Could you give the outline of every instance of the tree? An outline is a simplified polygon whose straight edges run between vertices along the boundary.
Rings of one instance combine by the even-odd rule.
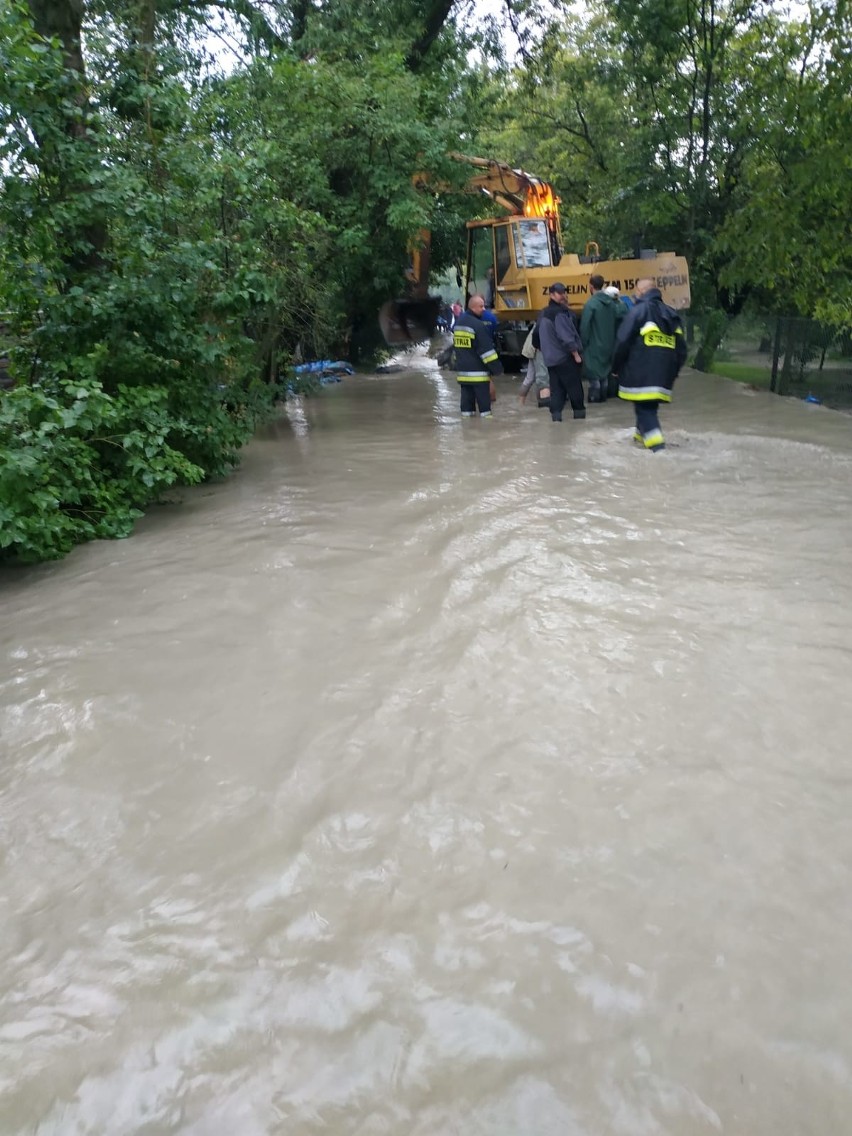
[[[847,4],[816,10],[804,24],[783,20],[762,0],[614,0],[582,16],[568,15],[516,72],[499,103],[501,124],[492,134],[495,144],[522,156],[530,168],[549,174],[560,189],[569,247],[581,248],[584,236],[599,236],[611,254],[622,255],[638,244],[677,249],[690,260],[694,303],[735,312],[749,299],[774,287],[796,292],[798,310],[811,312],[837,292],[845,298],[847,241],[837,240],[849,208],[849,41]],[[813,178],[815,154],[821,177]]]
[[[852,22],[847,4],[812,6],[808,19],[791,30],[797,50],[790,51],[775,90],[771,116],[745,161],[737,196],[740,208],[726,217],[718,236],[718,249],[724,260],[720,278],[731,289],[759,288],[787,314],[813,315],[836,327],[852,327],[852,245],[849,240],[849,219],[852,208],[852,99]]]
[[[396,0],[384,8],[335,3],[278,8],[273,22],[243,0],[214,5],[159,0],[103,5],[97,0],[33,0],[0,9],[0,99],[6,127],[0,138],[0,310],[11,313],[17,388],[4,398],[0,426],[0,555],[35,559],[63,554],[77,540],[126,534],[139,511],[167,485],[225,472],[279,391],[295,353],[370,352],[379,337],[376,309],[402,286],[407,241],[425,224],[435,228],[438,259],[450,260],[451,210],[413,187],[412,175],[424,166],[449,177],[447,152],[459,143],[454,120],[475,121],[467,103],[475,82],[466,55],[474,39],[455,24],[453,4]],[[243,22],[247,65],[232,75],[208,80],[201,70],[195,33],[212,10],[226,10]]]

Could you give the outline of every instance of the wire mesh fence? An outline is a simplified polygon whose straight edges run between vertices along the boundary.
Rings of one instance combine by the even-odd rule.
[[[840,409],[852,410],[852,332],[833,327],[812,319],[772,315],[760,316],[751,315],[729,318],[718,312],[703,314],[690,314],[687,318],[687,333],[690,340],[690,360],[703,369],[787,396],[818,401]]]

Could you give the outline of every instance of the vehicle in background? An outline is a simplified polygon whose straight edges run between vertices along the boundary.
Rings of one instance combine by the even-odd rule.
[[[579,313],[589,297],[589,277],[594,274],[603,275],[606,286],[614,285],[623,293],[629,293],[640,278],[653,278],[666,303],[681,311],[690,304],[689,270],[685,258],[672,253],[640,248],[633,258],[602,259],[597,242],[589,242],[582,254],[564,251],[559,213],[559,200],[549,182],[497,160],[453,154],[454,158],[475,168],[465,191],[485,194],[505,210],[507,215],[470,221],[466,225],[468,236],[464,280],[465,295],[481,293],[498,318],[497,347],[508,369],[513,369],[521,357],[521,348],[530,326],[547,303],[549,286],[557,280],[565,284],[571,309]],[[429,295],[430,235],[425,230],[420,233],[412,253],[409,296],[385,303],[380,313],[380,323],[387,343],[395,345],[422,341],[435,329],[441,298]],[[427,174],[415,175],[415,185],[436,190]]]

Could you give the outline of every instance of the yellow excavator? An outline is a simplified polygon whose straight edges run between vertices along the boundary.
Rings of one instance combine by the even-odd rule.
[[[548,303],[549,286],[558,280],[566,286],[570,307],[579,313],[589,296],[589,276],[602,275],[606,285],[614,285],[623,293],[629,293],[640,278],[654,278],[666,303],[681,311],[690,304],[689,270],[685,258],[674,253],[642,248],[634,258],[608,260],[601,258],[597,242],[588,242],[583,255],[564,251],[559,216],[559,200],[550,183],[498,160],[451,154],[453,158],[475,168],[465,190],[486,195],[507,211],[505,216],[467,222],[467,249],[464,284],[467,297],[480,292],[498,319],[497,346],[502,356],[519,356],[530,324]],[[409,274],[410,296],[385,303],[379,315],[383,335],[390,345],[410,344],[428,338],[435,326],[440,300],[429,295],[429,232],[422,231],[413,249]],[[418,187],[441,191],[426,174],[417,174],[413,181]]]

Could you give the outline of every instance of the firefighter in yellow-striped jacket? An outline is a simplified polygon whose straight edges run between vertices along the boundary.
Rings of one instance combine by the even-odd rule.
[[[493,335],[490,326],[481,319],[485,304],[483,296],[476,294],[470,297],[467,309],[456,320],[453,330],[453,338],[456,371],[461,393],[460,405],[462,417],[473,417],[477,407],[482,418],[491,417],[490,377],[504,372],[494,345]]]
[[[616,342],[613,368],[619,377],[619,397],[634,404],[636,423],[634,439],[650,451],[655,452],[665,449],[665,441],[659,421],[659,404],[670,402],[675,381],[686,358],[687,350],[682,320],[674,309],[663,303],[660,291],[651,279],[638,280],[635,288],[636,302],[621,323]]]

